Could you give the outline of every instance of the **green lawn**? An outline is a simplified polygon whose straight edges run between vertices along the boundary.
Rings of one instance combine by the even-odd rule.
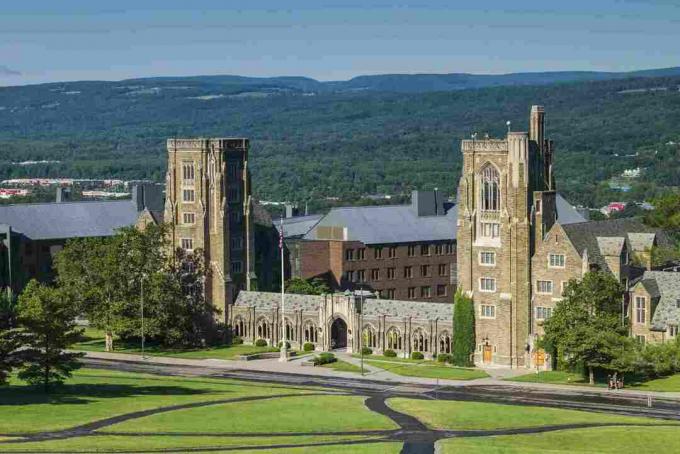
[[[237,381],[202,378],[164,377],[152,375],[88,369],[83,369],[75,372],[73,378],[48,395],[35,388],[13,380],[10,386],[0,388],[0,434],[9,434],[17,432],[37,432],[65,428],[116,415],[157,407],[183,403],[232,398],[251,395],[265,395],[295,393],[304,393],[308,391],[291,389],[276,385],[259,386]]]
[[[395,429],[399,427],[389,419],[366,409],[363,396],[304,396],[228,404],[168,412],[132,420],[112,426],[108,430],[118,432],[156,432],[160,431],[176,433],[187,432],[246,432],[253,433],[311,431],[315,432]]]
[[[637,454],[648,453],[667,453],[680,452],[680,433],[678,428],[668,427],[606,427],[572,430],[565,430],[541,434],[535,434],[473,438],[463,438],[444,440],[438,443],[439,452],[446,454],[470,453],[483,454],[532,454],[555,453],[633,453]]]
[[[321,367],[332,369],[338,371],[344,372],[361,373],[361,367],[345,361],[340,360],[336,360],[335,362],[322,365]]]
[[[362,436],[313,436],[251,437],[205,436],[146,436],[142,437],[118,435],[100,435],[49,441],[0,444],[0,452],[8,451],[33,453],[38,452],[75,452],[120,451],[149,452],[160,451],[164,449],[186,449],[247,446],[264,446],[278,444],[320,443],[330,441],[335,442],[359,440],[369,440],[376,437]],[[326,447],[317,447],[305,452],[328,452]],[[368,447],[372,445],[358,445],[356,452],[365,452],[361,447]],[[286,448],[272,452],[288,453],[290,448]],[[262,453],[270,451],[260,450],[256,452]]]
[[[371,360],[365,362],[370,365],[389,371],[398,375],[407,376],[429,378],[435,378],[453,380],[470,380],[489,377],[484,371],[476,369],[459,368],[437,363],[403,364],[381,361],[375,361]]]
[[[436,363],[436,361],[423,359],[424,360],[417,360],[409,358],[391,357],[385,357],[384,355],[374,354],[369,355],[364,355],[364,360],[383,361],[388,362],[420,364],[432,364]],[[362,355],[354,353],[356,354],[351,354],[355,358],[360,359]]]
[[[444,429],[465,429],[474,430],[516,428],[576,423],[609,423],[648,424],[659,423],[658,419],[630,417],[571,410],[565,410],[541,407],[508,405],[474,402],[421,400],[401,398],[393,398],[388,401],[389,406],[394,409],[414,416],[431,428]],[[680,426],[676,429],[680,435]]]
[[[585,378],[581,374],[562,371],[544,371],[542,372],[528,374],[505,379],[509,381],[554,384],[564,384],[590,386]],[[626,382],[626,389],[640,389],[649,391],[670,392],[680,392],[680,373],[672,376],[651,380],[644,382],[634,382],[632,376],[628,379],[632,381]],[[607,384],[601,381],[597,381],[595,386],[603,387]]]
[[[295,436],[294,433],[396,429],[397,425],[388,418],[366,409],[363,397],[336,395],[314,387],[296,389],[276,385],[194,377],[165,377],[153,375],[81,369],[63,386],[56,387],[51,394],[44,394],[40,388],[29,386],[13,378],[10,386],[0,389],[0,442],[23,434],[68,428],[127,413],[179,404],[227,399],[249,396],[294,395],[277,399],[210,405],[196,408],[175,410],[133,419],[105,427],[90,435],[58,440],[18,443],[0,443],[0,451],[27,452],[74,452],[98,450],[116,451],[121,450],[150,451],[168,449],[180,450],[192,448],[212,449],[269,445],[374,440],[374,435],[309,435]],[[400,444],[369,444],[350,447],[342,452],[399,452]],[[339,452],[339,448],[302,447],[297,452]],[[229,436],[230,432],[254,433],[253,437]],[[291,433],[278,437],[264,436],[269,432]],[[134,436],[141,431],[152,435]],[[287,447],[279,452],[290,452]]]
[[[168,349],[157,345],[147,344],[145,347],[145,354],[152,356],[163,356],[192,359],[221,359],[230,360],[235,359],[239,356],[257,353],[270,352],[279,352],[278,348],[269,346],[265,347],[259,347],[251,345],[247,345],[219,346],[200,349]],[[91,328],[86,329],[81,341],[73,345],[74,350],[105,352],[105,347],[104,332]],[[118,353],[141,354],[141,345],[138,343],[125,342],[115,338],[114,341],[114,352]]]
[[[538,373],[534,372],[505,379],[505,380],[510,381],[555,384],[568,384],[589,385],[586,379],[581,374],[563,371],[542,371]]]

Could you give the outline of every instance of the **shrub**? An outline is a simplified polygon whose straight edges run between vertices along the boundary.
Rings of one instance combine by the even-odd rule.
[[[282,341],[279,341],[277,345],[278,348],[280,349],[282,347],[283,343]],[[286,349],[290,349],[291,348],[291,344],[287,341],[286,342]]]
[[[244,341],[243,340],[240,336],[237,336],[232,339],[232,345],[239,345],[243,344]]]
[[[411,353],[411,359],[416,360],[423,360],[424,358],[424,354],[421,352],[415,351]]]
[[[441,363],[450,363],[452,362],[452,358],[450,354],[443,353],[439,353],[441,354],[438,354],[436,360]]]
[[[361,349],[361,353],[364,355],[371,355],[373,352],[371,348],[367,347],[362,347]]]
[[[384,351],[383,355],[386,357],[388,357],[393,358],[397,356],[396,352],[394,350],[388,349]]]
[[[267,346],[267,341],[264,339],[260,339],[262,338],[258,339],[257,339],[255,343],[255,346],[259,347],[263,347]]]
[[[303,349],[305,352],[309,352],[314,351],[315,347],[316,346],[312,343],[308,342],[303,345]]]
[[[322,353],[320,354],[314,358],[313,362],[315,366],[320,365],[332,363],[337,361],[334,354],[332,353]]]

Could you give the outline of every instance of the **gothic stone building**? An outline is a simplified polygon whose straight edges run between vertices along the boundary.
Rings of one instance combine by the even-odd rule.
[[[281,312],[281,294],[275,293],[240,291],[231,312],[231,323],[235,335],[242,337],[245,343],[252,344],[258,339],[265,339],[269,345],[277,345],[283,338],[283,323],[285,319],[286,339],[293,348],[300,349],[306,343],[311,343],[320,351],[346,347],[348,352],[358,352],[360,346],[370,347],[376,354],[392,348],[399,356],[407,357],[414,351],[422,352],[428,358],[434,358],[438,353],[451,353],[453,305],[418,301],[406,301],[366,298],[354,294],[303,295],[285,294],[285,312]]]
[[[168,162],[166,185],[165,221],[171,226],[171,243],[188,251],[201,250],[208,275],[205,284],[206,299],[221,310],[226,322],[229,305],[233,303],[239,290],[249,289],[254,278],[253,232],[251,214],[250,180],[248,168],[249,140],[244,138],[199,138],[195,139],[171,139],[167,140]]]
[[[551,314],[569,280],[581,278],[586,272],[596,269],[611,272],[628,290],[651,266],[650,249],[656,245],[668,245],[668,240],[662,231],[648,227],[633,219],[586,222],[575,222],[571,216],[563,216],[567,211],[559,209],[560,197],[556,194],[552,168],[554,145],[544,138],[544,109],[540,106],[532,106],[528,132],[509,132],[505,139],[464,140],[462,144],[463,168],[459,189],[457,245],[458,284],[474,301],[476,324],[476,342],[475,363],[480,364],[496,364],[514,367],[548,367],[545,353],[534,345],[536,340],[543,333],[542,324]],[[653,310],[652,301],[660,296],[649,276],[635,289],[648,292],[646,299],[637,298],[629,305],[630,294],[622,302],[622,314],[634,315],[632,305],[645,305],[648,316],[639,315],[640,322],[632,324],[634,334],[655,339],[659,336],[637,332],[651,329],[649,322]],[[666,330],[669,337],[677,334],[677,321],[653,324],[656,329]],[[677,313],[668,309],[671,320],[677,320]]]

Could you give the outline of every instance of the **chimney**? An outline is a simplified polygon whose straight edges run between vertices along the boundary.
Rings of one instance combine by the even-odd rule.
[[[60,186],[56,188],[56,203],[60,203],[65,202],[70,200],[71,196],[71,192],[69,188],[66,188]]]
[[[417,216],[432,216],[437,215],[439,211],[443,212],[443,200],[439,195],[438,190],[430,191],[422,191],[414,190],[412,193],[411,205]],[[442,199],[439,203],[438,198]],[[438,207],[441,202],[441,208]]]
[[[293,205],[289,203],[285,203],[285,218],[292,218],[294,215],[294,209]]]
[[[531,107],[530,120],[530,128],[529,139],[536,142],[539,148],[542,151],[544,144],[544,117],[545,115],[544,106],[534,105]]]
[[[137,184],[132,187],[132,203],[136,204],[137,211],[141,212],[145,209],[149,209],[151,211],[162,211],[164,208],[164,201],[161,187],[159,185],[152,183],[145,183],[141,184]]]

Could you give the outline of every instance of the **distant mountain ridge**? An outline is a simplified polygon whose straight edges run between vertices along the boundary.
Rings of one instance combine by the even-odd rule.
[[[128,79],[117,82],[126,84],[135,83],[144,84],[191,83],[206,86],[223,87],[274,88],[305,92],[327,93],[332,92],[356,92],[361,91],[419,93],[442,91],[453,91],[491,87],[508,86],[547,85],[558,83],[596,81],[635,78],[668,77],[680,75],[680,67],[665,68],[620,72],[579,71],[525,72],[493,75],[462,73],[430,74],[387,74],[358,76],[345,81],[319,81],[312,78],[300,76],[254,77],[234,75],[169,76]],[[72,82],[52,83],[48,85],[68,85],[91,82],[89,81],[76,81]],[[114,83],[110,81],[90,81],[93,82]]]

